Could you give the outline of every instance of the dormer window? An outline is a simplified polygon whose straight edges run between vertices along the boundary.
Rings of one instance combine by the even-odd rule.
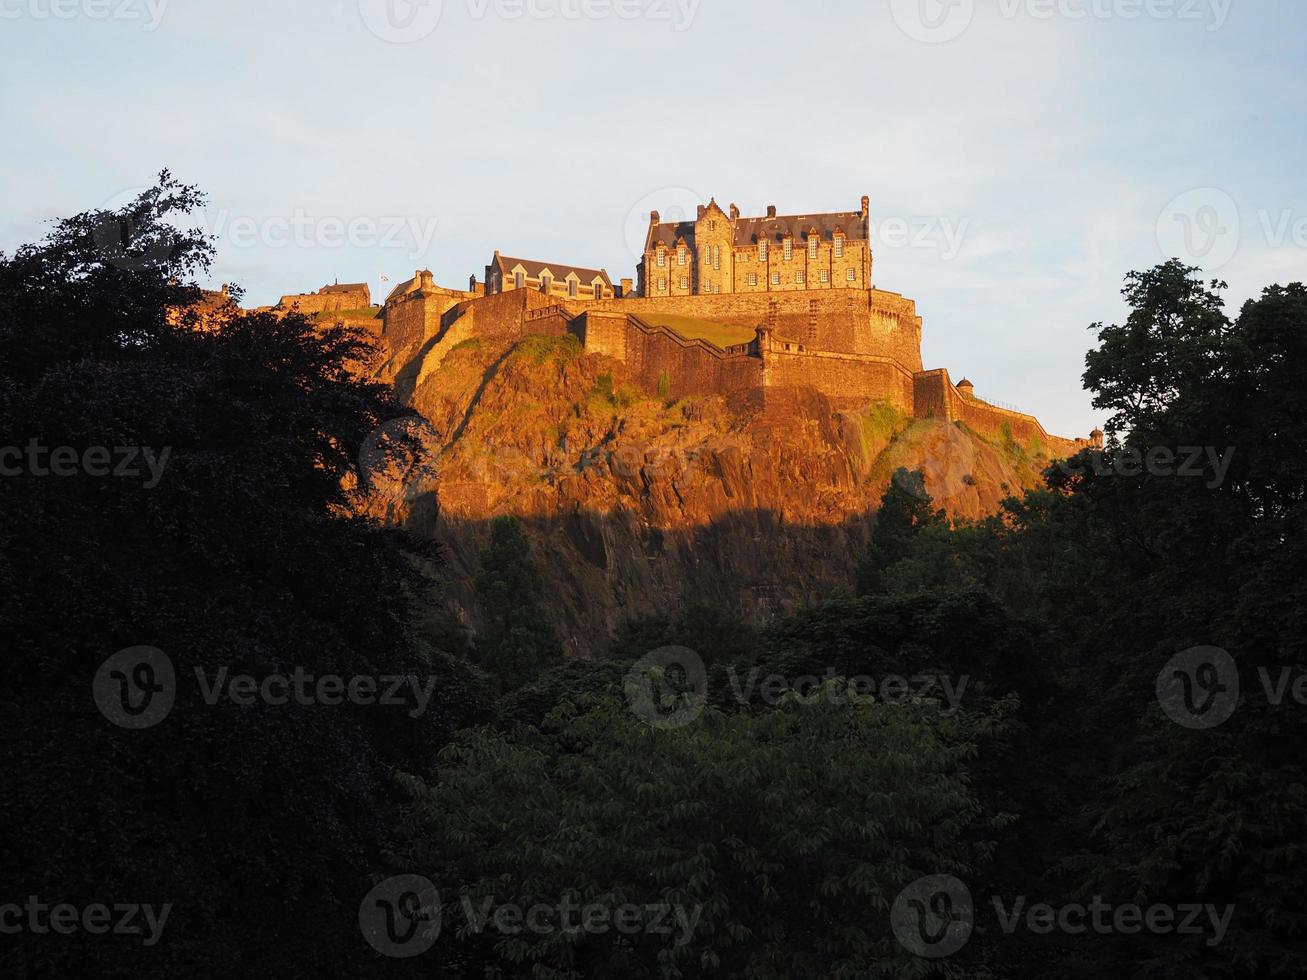
[[[546,273],[541,275],[540,281],[542,293],[549,294],[552,289],[552,279],[550,275]]]
[[[578,282],[574,279],[570,279],[568,282],[568,293],[569,297],[574,298],[578,296]]]
[[[837,233],[834,239],[834,256],[841,259],[844,255],[845,243],[845,236],[841,233]]]
[[[808,245],[808,256],[810,260],[816,260],[818,257],[819,237],[814,233],[810,235]]]
[[[783,257],[786,262],[793,260],[793,238],[789,236],[785,237],[783,251]]]
[[[768,254],[769,244],[767,240],[761,240],[758,245],[758,258],[760,262],[768,262]]]
[[[514,287],[517,289],[523,289],[525,286],[525,274],[519,271],[514,273]]]
[[[660,268],[666,266],[666,253],[664,248],[660,245],[657,249],[657,264]]]
[[[604,292],[602,281],[596,280],[593,284],[593,293],[596,299],[603,298]]]
[[[680,245],[677,250],[677,262],[678,266],[685,266],[687,261],[687,251],[685,245]]]

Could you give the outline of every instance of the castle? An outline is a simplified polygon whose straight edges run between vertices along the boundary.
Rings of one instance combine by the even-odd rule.
[[[868,197],[857,212],[781,216],[770,206],[765,216],[744,217],[734,204],[725,212],[713,201],[699,207],[695,221],[665,222],[653,211],[636,277],[614,285],[607,272],[566,263],[506,258],[496,251],[481,283],[472,276],[466,291],[438,286],[429,270],[421,270],[389,293],[383,308],[381,340],[391,359],[384,371],[416,390],[458,343],[479,338],[510,338],[534,334],[576,336],[587,351],[621,360],[641,386],[670,397],[712,393],[745,410],[781,406],[803,389],[819,392],[838,408],[883,401],[910,416],[961,422],[985,437],[1010,439],[1058,458],[1103,442],[1098,429],[1082,440],[1049,435],[1035,417],[981,400],[968,380],[954,384],[945,368],[925,370],[921,353],[922,321],[911,299],[873,287]]]

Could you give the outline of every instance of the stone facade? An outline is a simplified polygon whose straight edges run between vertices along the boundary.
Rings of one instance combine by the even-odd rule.
[[[743,217],[734,203],[725,213],[714,200],[699,207],[695,221],[663,222],[658,211],[651,212],[643,259],[638,270],[638,294],[647,298],[790,292],[862,290],[871,289],[872,253],[870,245],[869,198],[864,196],[858,212],[778,216],[775,205],[768,208],[767,216]]]
[[[293,294],[282,296],[276,308],[287,310],[297,307],[301,313],[309,315],[346,310],[369,309],[372,304],[369,286],[365,283],[355,284],[340,284],[326,285],[316,293],[304,294]]]

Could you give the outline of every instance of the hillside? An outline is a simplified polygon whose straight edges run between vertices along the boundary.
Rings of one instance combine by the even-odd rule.
[[[975,518],[995,511],[1003,496],[1037,483],[1042,464],[1016,445],[991,442],[958,425],[934,419],[912,420],[879,403],[837,412],[821,394],[803,392],[763,413],[735,414],[717,397],[662,398],[634,387],[620,362],[583,352],[573,338],[528,337],[519,341],[472,340],[456,346],[413,392],[409,401],[429,422],[421,435],[435,461],[431,471],[378,481],[377,512],[408,523],[443,542],[452,568],[452,599],[465,621],[475,627],[478,616],[470,582],[493,517],[513,513],[529,531],[569,653],[590,655],[621,622],[640,613],[670,611],[692,601],[719,604],[753,620],[768,620],[788,608],[851,582],[853,564],[865,545],[868,518],[898,467],[921,468],[932,497],[953,516]]]

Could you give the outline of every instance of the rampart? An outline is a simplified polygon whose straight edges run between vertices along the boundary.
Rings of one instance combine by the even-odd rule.
[[[922,322],[911,299],[880,290],[712,295],[594,300],[551,296],[524,288],[486,296],[436,287],[424,272],[413,283],[395,291],[386,305],[383,337],[393,365],[406,364],[407,376],[396,383],[420,385],[452,348],[469,339],[574,334],[588,351],[622,360],[634,380],[648,391],[675,398],[693,394],[721,395],[733,406],[762,408],[799,389],[815,389],[841,407],[883,400],[908,415],[960,421],[988,439],[1011,439],[1023,446],[1041,446],[1054,455],[1067,456],[1092,443],[1088,440],[1070,440],[1050,435],[1034,417],[976,399],[970,387],[955,388],[945,369],[923,371],[920,348]],[[753,329],[754,340],[725,349],[650,321],[661,313]]]

